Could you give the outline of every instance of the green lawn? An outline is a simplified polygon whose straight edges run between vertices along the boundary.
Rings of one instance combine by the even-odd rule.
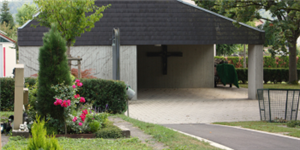
[[[95,150],[99,149],[104,150],[152,150],[152,147],[149,147],[144,144],[142,144],[138,138],[126,138],[128,139],[123,138],[115,140],[109,139],[96,138],[94,139],[81,139],[61,138],[57,138],[60,145],[64,150]],[[16,149],[14,150],[19,150],[23,149],[27,147],[28,139],[26,139],[18,137],[10,137],[9,143],[3,147],[2,146],[3,150],[11,150]]]
[[[196,139],[185,135],[174,131],[163,126],[150,123],[147,123],[130,118],[124,115],[115,115],[118,117],[122,118],[122,119],[131,123],[142,130],[147,134],[152,135],[155,140],[165,144],[167,146],[171,149],[174,150],[215,150],[219,148],[217,148],[212,146],[208,143],[206,142],[200,141]]]
[[[263,84],[263,88],[268,89],[266,88],[271,89],[300,89],[300,85],[294,85],[283,83],[280,84],[280,83],[275,84],[271,83],[266,83],[268,84]],[[244,88],[248,88],[248,84],[239,84],[240,87]]]
[[[298,126],[297,126],[294,128],[287,127],[287,123],[273,123],[261,121],[247,121],[243,122],[217,122],[213,124],[216,124],[234,126],[240,126],[240,127],[252,129],[257,130],[265,131],[267,132],[278,133],[282,134],[296,137],[300,137],[300,127]]]

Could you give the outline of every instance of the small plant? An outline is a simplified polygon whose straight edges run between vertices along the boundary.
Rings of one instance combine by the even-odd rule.
[[[90,132],[92,132],[93,133],[97,131],[101,128],[101,123],[95,120],[93,120],[90,124],[89,122]]]
[[[114,126],[112,122],[108,121],[106,122],[102,125],[106,127],[105,128],[98,130],[95,134],[97,138],[121,138],[122,136],[121,129],[117,128],[119,127]]]
[[[287,126],[290,127],[295,128],[293,127],[300,126],[300,121],[290,120],[292,121],[287,122]]]
[[[58,142],[54,135],[50,138],[51,137],[47,137],[47,131],[45,127],[45,123],[44,119],[40,120],[40,116],[36,116],[36,120],[33,124],[31,129],[32,137],[33,138],[30,138],[28,143],[27,150],[36,150],[40,149],[49,150],[59,150],[61,149],[59,144],[58,143]]]

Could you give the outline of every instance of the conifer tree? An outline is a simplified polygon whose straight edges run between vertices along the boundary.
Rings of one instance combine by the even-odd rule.
[[[1,10],[0,19],[1,24],[3,24],[5,21],[8,26],[9,24],[11,29],[12,28],[14,27],[14,21],[12,15],[9,11],[8,2],[7,0],[3,1]]]
[[[40,49],[39,56],[38,61],[39,59],[39,66],[38,91],[37,98],[38,102],[36,107],[39,113],[43,116],[50,114],[52,118],[58,119],[63,122],[63,107],[55,107],[54,103],[56,99],[52,98],[56,95],[55,90],[51,89],[51,85],[56,85],[63,82],[67,85],[71,85],[70,72],[68,66],[67,58],[66,53],[66,41],[62,37],[56,26],[52,24],[50,31],[44,35],[43,40],[43,45]]]

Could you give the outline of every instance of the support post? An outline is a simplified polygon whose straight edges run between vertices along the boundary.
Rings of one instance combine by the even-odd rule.
[[[77,66],[78,64],[78,78],[81,78],[81,60],[76,60],[78,61]],[[79,55],[78,58],[80,58]]]
[[[113,31],[112,41],[113,57],[113,80],[120,80],[120,32],[119,28],[114,28]]]
[[[15,84],[14,101],[14,123],[13,128],[14,130],[18,130],[21,123],[22,124],[23,122],[23,101],[24,93],[23,95],[24,81],[24,65],[22,64],[17,64],[15,68]]]
[[[257,99],[257,89],[259,89],[263,88],[263,45],[248,45],[248,98],[251,99]]]
[[[29,99],[28,95],[29,97],[28,88],[24,88],[23,91],[24,91],[23,95],[24,93],[23,102],[25,109],[26,111],[28,108],[28,104],[29,102],[28,97]]]

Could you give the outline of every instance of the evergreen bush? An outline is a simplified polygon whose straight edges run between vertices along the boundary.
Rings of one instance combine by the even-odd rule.
[[[0,96],[0,103],[1,111],[12,111],[14,108],[14,96],[15,84],[15,80],[12,78],[0,78]]]
[[[62,37],[60,33],[57,29],[55,25],[52,25],[50,31],[44,35],[43,40],[43,45],[40,49],[39,56],[39,70],[37,98],[38,103],[36,108],[39,114],[41,114],[44,118],[48,113],[52,117],[63,121],[63,107],[56,107],[52,104],[56,101],[53,97],[56,95],[54,89],[51,89],[51,85],[56,85],[64,82],[65,85],[71,85],[70,73],[67,60],[66,53],[66,41]]]

